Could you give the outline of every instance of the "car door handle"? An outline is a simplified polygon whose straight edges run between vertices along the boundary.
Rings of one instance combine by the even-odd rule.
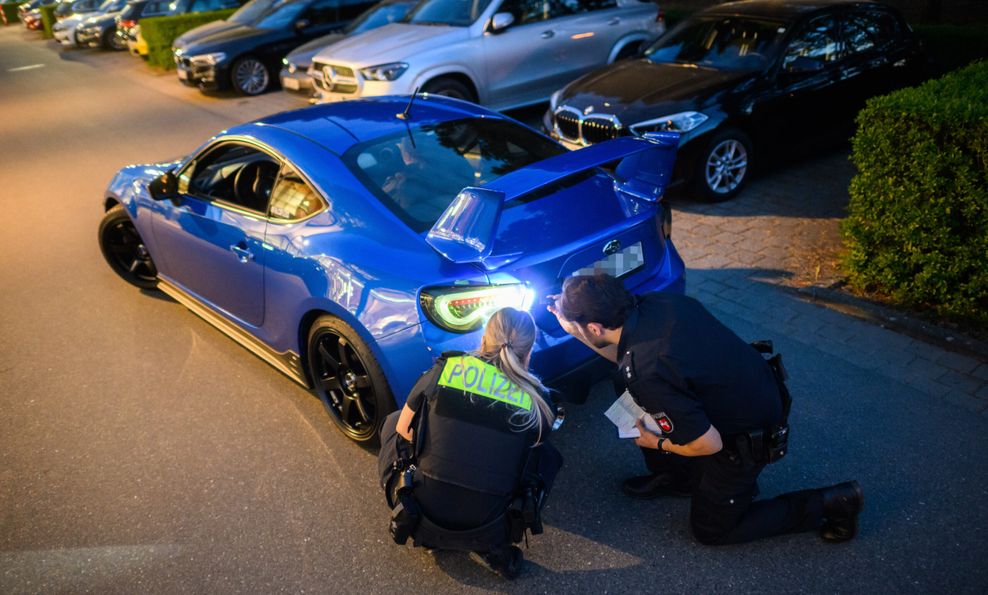
[[[613,26],[620,24],[621,20],[620,17],[612,17],[607,23],[608,25]]]
[[[548,39],[553,38],[555,34],[553,30],[546,30],[541,33],[541,37],[544,39]]]
[[[230,250],[236,255],[241,263],[247,263],[252,260],[253,260],[254,256],[252,252],[245,247],[239,244],[235,244],[230,246]]]

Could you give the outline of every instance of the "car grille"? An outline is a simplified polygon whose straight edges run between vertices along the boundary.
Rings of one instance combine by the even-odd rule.
[[[317,62],[313,64],[313,79],[320,88],[330,92],[349,94],[357,93],[358,88],[358,83],[353,69],[349,67],[338,65],[334,65]]]
[[[555,115],[556,121],[556,126],[560,135],[566,140],[575,141],[579,141],[580,133],[580,120],[579,116],[570,112],[560,112]]]
[[[583,139],[586,144],[592,144],[616,138],[619,136],[620,124],[615,119],[596,117],[591,117],[584,120],[582,128],[582,133]]]
[[[573,107],[561,106],[554,111],[553,120],[556,134],[564,140],[585,145],[589,145],[617,138],[624,134],[623,127],[619,119],[615,115],[597,113],[584,115]]]

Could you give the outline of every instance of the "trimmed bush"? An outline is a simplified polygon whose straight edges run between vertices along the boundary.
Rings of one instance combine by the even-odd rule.
[[[175,68],[171,49],[173,41],[183,33],[201,25],[224,19],[233,14],[235,9],[149,18],[140,20],[141,33],[148,45],[148,64],[168,70]]]
[[[42,27],[41,31],[43,39],[53,39],[53,33],[52,28],[56,20],[54,13],[57,4],[53,3],[54,4],[42,5],[40,8],[42,23]]]
[[[939,75],[966,65],[977,59],[988,58],[988,25],[976,25],[955,26],[945,25],[920,25],[914,26],[914,30],[923,43],[932,63],[934,74]]]
[[[5,24],[10,25],[16,24],[18,21],[18,7],[21,2],[8,2],[0,4],[2,8],[3,17]]]
[[[932,310],[940,316],[960,322],[988,323],[988,61],[981,61],[936,80],[870,100],[857,117],[858,130],[852,142],[852,159],[859,171],[850,184],[849,214],[842,226],[846,250],[843,262],[853,287],[882,292],[900,304]]]

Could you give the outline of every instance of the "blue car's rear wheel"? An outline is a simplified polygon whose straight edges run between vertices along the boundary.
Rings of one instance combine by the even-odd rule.
[[[307,351],[309,368],[315,389],[330,416],[343,433],[355,441],[365,443],[377,443],[379,429],[385,417],[395,409],[395,403],[383,373],[372,352],[349,325],[338,319],[327,315],[316,320],[310,331]]]
[[[98,237],[101,250],[107,262],[118,275],[131,284],[144,289],[154,288],[157,284],[157,272],[156,267],[139,233],[124,208],[117,204],[106,213],[99,227]]]

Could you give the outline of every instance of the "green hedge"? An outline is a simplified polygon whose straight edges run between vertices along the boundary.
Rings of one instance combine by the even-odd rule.
[[[917,25],[913,29],[922,41],[931,61],[935,74],[939,75],[966,65],[975,60],[979,59],[988,58],[988,25],[974,25],[957,26],[943,25]]]
[[[140,20],[141,33],[148,45],[148,63],[152,66],[171,70],[175,67],[171,50],[173,41],[179,36],[187,31],[204,24],[218,20],[222,20],[233,14],[234,9],[151,18]]]
[[[9,2],[0,4],[3,13],[6,20],[6,25],[12,25],[18,23],[18,7],[21,2]]]
[[[42,20],[42,26],[41,33],[43,39],[52,39],[53,35],[52,28],[56,21],[54,13],[57,4],[53,3],[54,4],[42,5],[40,8]]]
[[[853,139],[852,158],[859,172],[851,181],[849,213],[842,226],[846,249],[844,264],[851,284],[861,289],[878,291],[905,305],[929,309],[948,319],[988,325],[988,61],[981,61],[936,80],[871,100],[858,116],[858,131]]]

